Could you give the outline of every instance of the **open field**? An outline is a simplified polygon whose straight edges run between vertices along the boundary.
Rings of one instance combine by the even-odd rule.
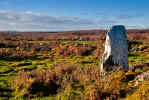
[[[129,50],[129,63],[130,67],[134,67],[136,69],[133,71],[125,72],[118,70],[108,74],[104,77],[100,78],[99,68],[100,62],[104,48],[105,36],[106,30],[90,30],[86,31],[74,31],[70,32],[48,33],[35,33],[31,32],[25,33],[7,33],[1,32],[0,37],[0,100],[27,100],[57,100],[109,100],[149,100],[149,79],[144,79],[136,84],[135,76],[136,77],[149,70],[149,30],[129,30],[127,31]]]

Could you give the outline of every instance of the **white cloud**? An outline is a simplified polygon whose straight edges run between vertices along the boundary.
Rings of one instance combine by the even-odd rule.
[[[76,17],[64,16],[54,16],[46,14],[36,13],[34,13],[30,11],[22,12],[23,13],[11,11],[0,11],[0,30],[10,30],[27,31],[62,31],[73,30],[90,29],[104,29],[109,27],[115,24],[120,24],[119,21],[121,20],[114,19],[111,17],[105,16],[107,17],[101,18],[99,19],[101,20],[93,19],[88,19]],[[140,25],[127,25],[127,23],[124,23],[125,26],[129,28],[136,27],[140,27]]]
[[[10,23],[8,24],[10,25],[16,25],[16,23],[12,22]]]
[[[77,17],[60,16],[54,16],[43,14],[33,13],[29,11],[22,13],[15,12],[9,11],[0,11],[0,30],[20,30],[24,31],[31,30],[46,30],[52,31],[63,30],[68,30],[79,29],[87,27],[92,27],[96,25],[96,23],[87,19],[81,19]]]

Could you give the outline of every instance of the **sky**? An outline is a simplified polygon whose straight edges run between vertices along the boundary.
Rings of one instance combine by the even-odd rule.
[[[0,0],[0,30],[19,31],[59,31],[80,30],[101,29],[106,29],[112,26],[113,25],[124,25],[128,29],[148,29],[149,27],[149,12],[148,14],[149,8],[149,0]]]

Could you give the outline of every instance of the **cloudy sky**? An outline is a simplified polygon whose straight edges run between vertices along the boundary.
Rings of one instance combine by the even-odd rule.
[[[149,0],[0,0],[0,30],[7,30],[28,31],[63,31],[74,30],[95,29],[104,29],[108,28],[112,25],[121,24],[126,26],[126,28],[133,29],[144,29],[149,28],[149,12],[148,14],[149,8]]]

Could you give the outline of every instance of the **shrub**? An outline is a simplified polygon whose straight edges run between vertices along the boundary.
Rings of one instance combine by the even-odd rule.
[[[71,100],[79,99],[90,100],[105,100],[103,99],[110,100],[116,100],[122,97],[125,97],[127,90],[128,90],[127,85],[125,82],[125,73],[121,71],[117,71],[109,73],[108,73],[103,77],[100,76],[100,72],[97,68],[89,67],[84,67],[67,65],[63,64],[65,65],[58,65],[56,66],[52,69],[43,69],[39,71],[33,70],[35,71],[27,72],[23,71],[19,72],[18,76],[14,82],[13,84],[13,88],[16,92],[17,96],[31,97],[46,96],[52,95],[53,96],[58,96],[56,97],[60,99]]]
[[[127,95],[126,99],[124,100],[148,100],[149,98],[148,99],[149,95],[149,82],[147,81],[146,83],[145,81],[137,88],[136,92],[135,90],[132,94]]]
[[[96,80],[100,77],[99,72],[100,71],[93,69],[95,68],[85,68],[70,66],[64,65],[60,65],[62,66],[57,66],[53,69],[52,70],[48,69],[44,69],[40,71],[35,71],[27,72],[23,71],[19,72],[18,76],[14,82],[13,84],[13,88],[19,96],[28,96],[26,97],[33,96],[46,96],[53,95],[57,94],[58,90],[60,92],[64,92],[66,87],[70,84],[74,85],[75,84],[79,84],[87,82],[91,82]]]
[[[26,72],[23,71],[19,72],[18,76],[13,85],[13,89],[15,89],[18,94],[18,96],[47,96],[52,95],[57,93],[57,90],[59,86],[55,83],[55,74],[52,72],[48,70],[44,70],[40,71],[36,71]]]

